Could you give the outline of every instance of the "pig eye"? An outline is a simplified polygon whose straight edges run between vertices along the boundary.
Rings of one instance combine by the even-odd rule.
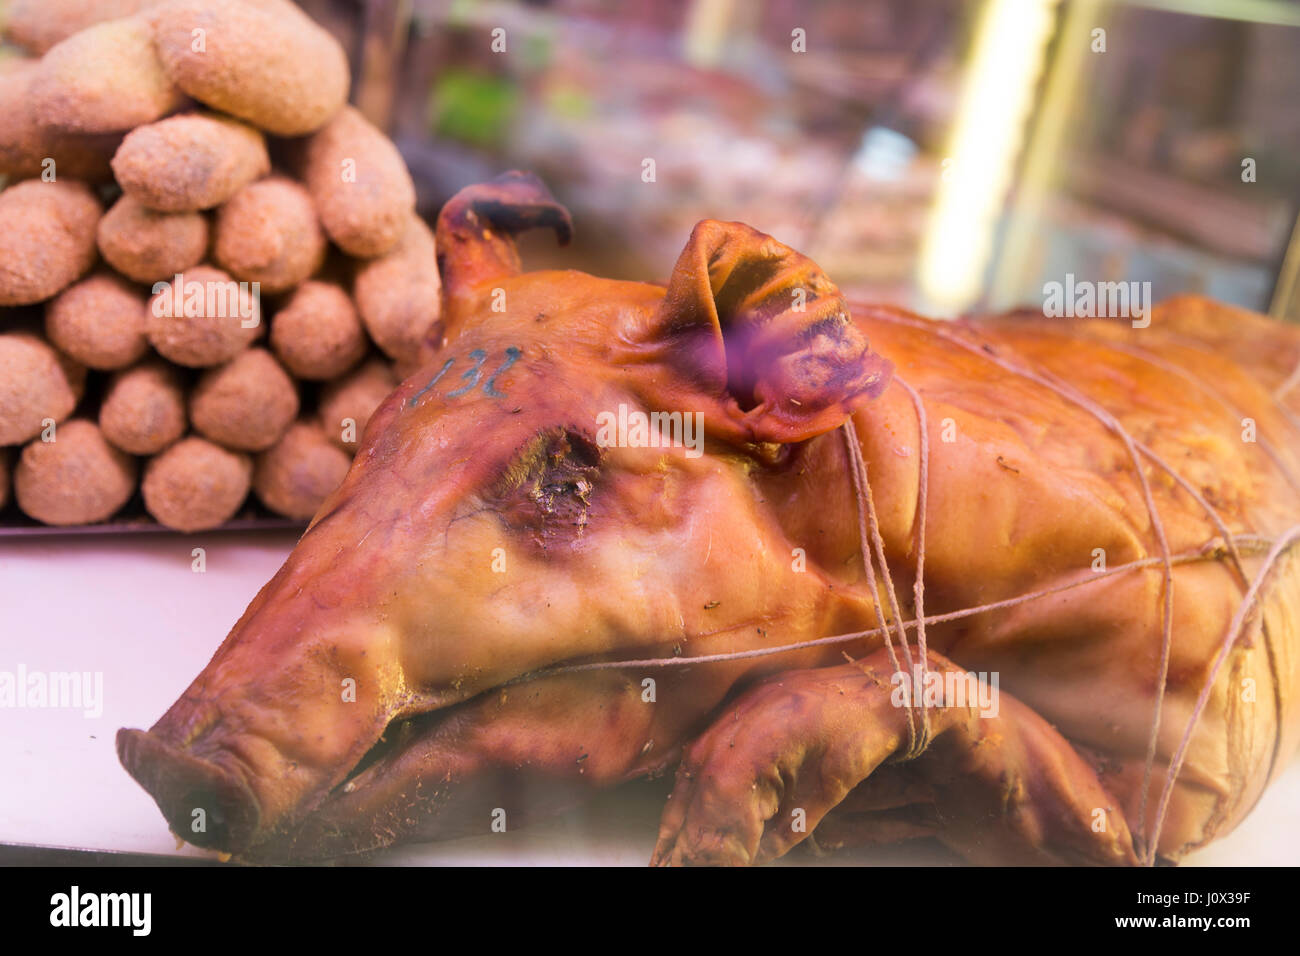
[[[529,493],[529,497],[540,504],[546,510],[554,510],[554,504],[557,499],[567,495],[583,499],[589,496],[592,488],[591,482],[584,478],[576,478],[550,482],[542,486],[533,488]]]
[[[531,530],[542,541],[560,534],[581,534],[590,520],[602,454],[595,442],[576,430],[562,428],[544,430],[527,443],[514,457],[493,492],[498,512],[511,528]]]

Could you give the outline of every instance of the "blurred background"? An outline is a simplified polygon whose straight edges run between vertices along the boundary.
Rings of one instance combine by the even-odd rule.
[[[533,237],[525,251],[533,265],[561,263],[616,277],[663,280],[696,220],[707,217],[744,220],[811,255],[847,291],[943,315],[1042,303],[1042,283],[1070,274],[1095,281],[1150,281],[1155,297],[1194,291],[1300,321],[1300,161],[1300,6],[1288,0],[538,0],[300,0],[302,6],[339,36],[354,59],[354,103],[396,139],[414,173],[427,216],[458,188],[516,166],[538,171],[576,216],[576,246],[557,255],[548,237]]]

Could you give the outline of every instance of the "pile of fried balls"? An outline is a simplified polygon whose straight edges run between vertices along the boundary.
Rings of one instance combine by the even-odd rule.
[[[369,417],[438,325],[440,292],[433,235],[415,212],[415,188],[394,143],[348,104],[348,59],[337,41],[288,0],[10,0],[0,55],[0,418],[0,508],[12,497],[26,516],[49,525],[83,525],[109,520],[140,492],[145,510],[164,526],[188,532],[216,528],[241,512],[251,491],[264,506],[291,519],[309,519],[342,480]]]

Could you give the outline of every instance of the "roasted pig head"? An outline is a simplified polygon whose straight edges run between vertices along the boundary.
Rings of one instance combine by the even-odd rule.
[[[817,568],[819,547],[842,565],[856,552],[856,530],[801,515],[808,567],[801,566],[774,499],[813,479],[787,467],[776,485],[764,478],[801,442],[834,429],[886,387],[892,369],[870,347],[833,284],[805,257],[741,224],[706,221],[696,227],[665,287],[597,278],[575,271],[522,272],[512,236],[527,227],[551,227],[566,241],[569,216],[530,175],[510,174],[456,195],[436,224],[445,321],[422,364],[372,416],[351,471],[199,676],[150,731],[122,729],[116,743],[122,764],[155,799],[174,832],[191,843],[257,860],[321,860],[400,842],[484,832],[564,807],[598,788],[661,770],[677,760],[683,742],[743,678],[838,657],[836,647],[652,673],[635,667],[580,670],[575,664],[730,651],[823,634],[861,621],[861,602],[843,600]],[[825,493],[848,502],[851,489],[840,479]]]

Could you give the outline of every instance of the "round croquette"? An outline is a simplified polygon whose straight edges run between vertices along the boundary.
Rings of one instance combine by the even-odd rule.
[[[259,298],[246,283],[238,283],[223,271],[207,266],[197,266],[180,274],[180,282],[157,283],[146,317],[146,333],[149,341],[160,354],[177,364],[193,367],[208,367],[227,362],[249,346],[261,333],[261,310]]]
[[[341,483],[351,464],[351,456],[331,442],[318,425],[301,421],[294,424],[276,444],[256,457],[252,482],[257,497],[270,509],[286,517],[298,519],[311,519],[325,500]]]
[[[113,370],[126,367],[141,358],[149,347],[145,335],[146,297],[139,289],[112,273],[99,272],[73,284],[47,303],[45,313],[45,335],[54,345],[80,363],[97,370]]]
[[[0,192],[0,306],[30,304],[48,299],[86,273],[96,261],[95,232],[101,212],[100,205],[89,186],[69,179],[53,181],[25,180]]]
[[[42,160],[50,155],[48,148],[50,134],[37,122],[35,113],[31,106],[32,99],[31,90],[32,80],[37,72],[38,60],[20,60],[10,63],[0,74],[0,174],[17,178],[27,178],[39,175]]]
[[[278,136],[301,136],[323,126],[346,103],[350,82],[346,53],[336,39],[307,16],[286,4],[251,3],[240,0],[176,0],[151,12],[156,49],[172,81],[192,97],[216,109],[244,119]],[[195,49],[195,31],[201,31],[205,41],[201,49]]]
[[[155,53],[150,25],[141,17],[129,17],[96,24],[63,40],[43,55],[30,88],[35,116],[42,125],[65,131],[84,133],[119,132],[157,120],[180,106],[184,97],[170,81]]]
[[[16,180],[39,177],[43,175],[84,180],[97,183],[111,181],[110,159],[122,140],[118,133],[88,135],[61,132],[44,127],[37,121],[30,93],[31,82],[36,73],[37,61],[20,61],[0,71],[0,175]]]
[[[219,206],[247,184],[269,173],[270,162],[262,132],[236,120],[207,113],[184,113],[133,129],[124,139],[112,160],[112,170],[123,191],[151,209],[169,212],[195,211]]]
[[[299,409],[298,393],[293,381],[271,354],[264,349],[254,348],[243,353],[227,364],[204,373],[190,395],[189,416],[195,430],[206,437],[227,447],[245,451],[260,451],[270,447],[279,439],[297,416]]]
[[[100,220],[97,232],[98,248],[104,259],[116,270],[134,281],[148,283],[173,279],[175,275],[198,264],[204,256],[208,243],[208,226],[206,217],[198,212],[165,213],[150,209],[130,196],[122,195]]]
[[[9,0],[5,27],[6,34],[14,43],[35,54],[42,54],[63,40],[97,23],[128,16],[160,0]]]
[[[201,438],[190,436],[174,444],[146,464],[142,486],[143,498],[147,511],[163,525],[180,531],[191,532],[212,529],[226,522],[237,512],[247,496],[250,486],[252,463],[249,456],[227,450]]]
[[[348,376],[327,385],[322,389],[319,404],[318,419],[325,434],[339,447],[354,452],[372,414],[399,383],[394,371],[387,362],[377,358],[368,361]]]
[[[108,384],[99,410],[99,424],[104,437],[115,446],[134,455],[150,455],[158,453],[182,437],[187,426],[183,385],[175,368],[159,360],[150,360],[115,374]]]
[[[329,282],[309,281],[298,288],[273,318],[270,334],[270,343],[277,356],[293,375],[303,379],[320,380],[336,378],[357,365],[366,355],[369,344],[357,313],[347,293],[339,286]]]
[[[354,294],[358,311],[369,335],[388,356],[397,360],[413,360],[428,337],[435,333],[441,313],[441,284],[437,265],[434,235],[426,223],[417,216],[411,214],[404,234],[397,247],[383,256],[360,264],[354,281]]]
[[[129,500],[136,486],[137,466],[133,458],[108,444],[94,423],[81,419],[73,419],[57,427],[52,441],[34,440],[24,448],[14,474],[14,493],[19,506],[29,517],[49,525],[73,525],[95,523],[109,518]]]
[[[37,436],[42,430],[44,420],[61,421],[71,414],[83,393],[85,369],[57,351],[37,336],[26,332],[0,333],[0,446],[22,444]]]
[[[10,487],[10,475],[9,454],[7,449],[0,448],[0,509],[3,509],[8,502]]]
[[[352,107],[346,107],[323,129],[310,138],[306,146],[303,178],[312,196],[326,232],[341,249],[357,258],[372,258],[390,251],[403,236],[415,207],[416,193],[405,163],[393,142]]]
[[[246,185],[218,210],[215,226],[214,257],[217,263],[240,279],[260,282],[263,292],[276,293],[291,290],[315,273],[325,259],[327,243],[310,196],[302,186],[284,177],[275,176]]]

